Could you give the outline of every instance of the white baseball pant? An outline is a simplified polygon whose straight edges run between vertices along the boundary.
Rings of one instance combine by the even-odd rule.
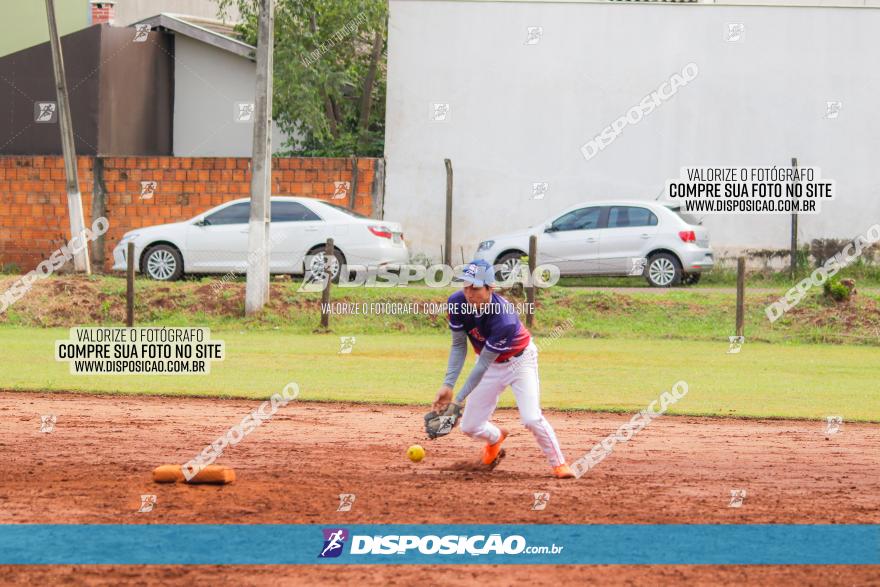
[[[512,358],[508,363],[494,363],[490,365],[480,382],[468,396],[460,424],[462,432],[471,437],[493,444],[500,439],[500,430],[489,421],[497,406],[499,397],[508,385],[512,388],[522,424],[531,431],[550,464],[554,467],[565,462],[564,456],[561,450],[553,428],[543,416],[540,405],[540,387],[538,373],[538,349],[531,341],[521,356]]]

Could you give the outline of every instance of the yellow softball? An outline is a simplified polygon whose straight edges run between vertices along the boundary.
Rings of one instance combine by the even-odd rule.
[[[425,450],[422,446],[418,445],[411,445],[407,451],[407,455],[410,460],[414,462],[420,462],[425,456]]]

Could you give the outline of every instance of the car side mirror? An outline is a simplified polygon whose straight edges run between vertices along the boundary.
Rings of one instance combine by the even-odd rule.
[[[555,229],[552,224],[546,224],[544,227],[544,232],[547,233],[551,233],[556,231],[556,227]]]
[[[209,225],[210,223],[208,220],[204,218],[194,223],[194,226],[203,227]]]

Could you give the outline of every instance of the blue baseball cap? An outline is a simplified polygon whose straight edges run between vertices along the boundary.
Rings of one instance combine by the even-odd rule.
[[[477,287],[490,286],[495,283],[493,267],[487,261],[480,259],[476,259],[467,264],[455,277],[456,281],[467,282]]]

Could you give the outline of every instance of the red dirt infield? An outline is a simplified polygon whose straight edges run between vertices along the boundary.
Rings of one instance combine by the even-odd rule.
[[[254,523],[316,524],[363,523],[660,523],[880,523],[880,425],[845,423],[839,433],[825,436],[825,421],[755,420],[665,416],[654,421],[579,480],[555,480],[530,434],[518,423],[516,410],[498,410],[495,420],[513,431],[505,444],[507,456],[492,473],[449,471],[449,464],[478,454],[479,446],[458,432],[432,442],[424,438],[421,415],[429,408],[332,403],[291,402],[216,461],[234,467],[238,480],[227,487],[153,484],[151,470],[161,464],[186,462],[260,404],[256,401],[146,396],[120,396],[0,391],[0,523],[165,524]],[[1,567],[5,583],[130,584],[201,584],[220,579],[259,585],[418,585],[506,585],[518,583],[565,585],[752,584],[880,585],[878,567],[802,566],[441,566],[375,566],[155,566]],[[575,460],[628,419],[628,415],[546,411],[570,462]],[[411,464],[405,449],[416,442],[427,448],[425,461]],[[337,512],[340,492],[357,495],[351,511]],[[534,492],[550,492],[546,510],[532,511]],[[141,494],[157,495],[151,512],[138,512]],[[742,507],[728,507],[733,489],[747,490]],[[40,432],[42,414],[57,417],[51,433]]]

